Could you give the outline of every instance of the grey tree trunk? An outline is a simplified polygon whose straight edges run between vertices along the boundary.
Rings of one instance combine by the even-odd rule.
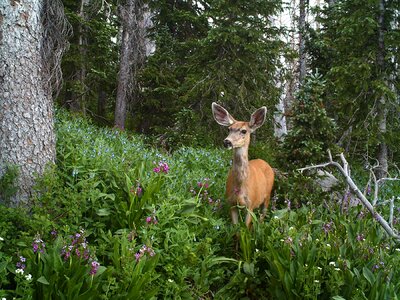
[[[388,172],[388,149],[387,144],[385,141],[385,135],[387,131],[387,115],[388,111],[387,106],[387,101],[385,95],[382,95],[377,104],[378,122],[378,129],[380,137],[380,142],[378,146],[378,150],[377,157],[379,164],[376,174],[377,178],[379,179],[387,176]],[[378,46],[377,61],[378,69],[381,75],[383,80],[385,80],[385,63],[384,59],[385,55],[384,34],[384,22],[385,4],[384,0],[379,0],[378,35]]]
[[[53,109],[52,96],[49,90],[41,55],[43,28],[41,21],[41,12],[43,1],[39,0],[32,0],[8,1],[2,0],[0,4],[0,147],[0,174],[3,166],[9,164],[18,166],[20,174],[18,180],[19,189],[16,196],[12,200],[12,204],[16,205],[27,200],[30,195],[35,176],[43,173],[47,164],[55,162],[55,139],[53,127]]]
[[[305,36],[306,14],[306,5],[305,0],[300,0],[299,5],[299,11],[300,9],[299,16],[299,84],[300,88],[303,85],[306,74],[306,62],[305,41]]]
[[[145,12],[142,0],[126,0],[125,4],[119,7],[119,13],[122,25],[122,34],[119,72],[118,77],[118,82],[114,120],[114,126],[122,130],[125,129],[125,124],[129,102],[137,100],[138,92],[138,73],[143,64],[146,53],[146,48],[144,14]]]

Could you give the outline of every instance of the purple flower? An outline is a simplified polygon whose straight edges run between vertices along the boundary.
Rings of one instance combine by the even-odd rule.
[[[358,234],[356,238],[357,241],[362,242],[360,241],[365,241],[365,239],[364,234]]]
[[[92,261],[91,264],[91,269],[89,273],[90,275],[94,276],[97,272],[100,265],[97,261]]]
[[[32,248],[34,253],[38,253],[36,252],[40,251],[38,252],[43,253],[44,252],[45,244],[43,241],[44,240],[41,240],[39,235],[37,235],[34,240],[32,244]]]
[[[146,223],[148,223],[148,224],[152,222],[152,217],[150,216],[146,218]]]
[[[140,259],[141,255],[138,251],[135,255],[135,256],[137,263]]]
[[[169,172],[169,168],[170,169],[168,164],[166,163],[168,162],[159,161],[159,163],[157,164],[154,162],[157,166],[153,168],[153,172],[158,173],[162,172],[166,174]]]
[[[366,192],[367,192],[367,195],[370,195],[371,193],[371,188],[370,184],[368,184]]]
[[[327,234],[332,230],[333,223],[331,220],[329,223],[325,223],[323,226],[323,229],[326,235]]]

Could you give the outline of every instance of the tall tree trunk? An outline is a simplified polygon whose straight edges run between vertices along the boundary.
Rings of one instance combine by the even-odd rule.
[[[126,117],[129,103],[136,99],[138,95],[138,73],[143,64],[146,53],[145,34],[145,23],[143,22],[144,16],[144,6],[142,0],[126,0],[125,4],[119,7],[119,12],[122,25],[122,35],[119,72],[118,77],[118,84],[115,111],[114,120],[115,127],[123,130],[125,126]]]
[[[41,53],[43,29],[41,21],[41,11],[44,0],[27,0],[9,1],[1,1],[0,6],[0,59],[1,63],[0,68],[0,167],[9,164],[18,166],[20,174],[18,180],[19,190],[16,196],[12,201],[14,205],[27,200],[30,194],[36,174],[42,174],[47,164],[55,161],[55,141],[53,119],[53,107],[52,96],[46,84],[48,78],[44,78],[46,73],[43,67]]]
[[[299,5],[299,84],[300,88],[303,85],[306,74],[306,61],[305,40],[305,36],[306,14],[306,0],[300,0]]]
[[[77,99],[79,109],[84,115],[86,111],[86,103],[85,99],[86,91],[86,76],[87,72],[85,63],[87,54],[86,53],[87,41],[86,30],[84,22],[87,18],[85,9],[89,3],[89,0],[81,0],[80,5],[79,12],[79,16],[82,20],[79,25],[79,33],[78,41],[80,57],[80,69],[78,73],[78,80],[81,87],[80,92]]]
[[[99,86],[98,89],[98,93],[97,110],[98,117],[105,118],[106,113],[107,95],[107,94],[102,87],[103,86]]]
[[[382,95],[378,101],[377,105],[378,121],[378,129],[380,140],[378,147],[377,159],[379,163],[379,167],[376,173],[378,179],[387,176],[388,170],[388,149],[387,145],[385,141],[385,137],[387,130],[387,111],[386,96]],[[377,64],[379,72],[380,72],[381,80],[387,81],[385,77],[385,63],[384,59],[385,55],[384,34],[384,24],[385,2],[384,0],[380,0],[379,3],[378,31],[378,43]]]

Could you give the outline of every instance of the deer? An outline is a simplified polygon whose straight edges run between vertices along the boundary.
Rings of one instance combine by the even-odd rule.
[[[250,135],[257,129],[262,126],[266,118],[266,114],[267,110],[265,106],[258,109],[252,114],[249,122],[235,120],[226,109],[213,101],[212,106],[213,117],[218,124],[229,128],[229,133],[223,142],[226,149],[233,150],[232,168],[229,171],[226,183],[226,191],[225,196],[230,207],[230,213],[233,224],[238,224],[238,219],[239,215],[238,206],[247,207],[247,213],[245,221],[247,228],[251,228],[253,210],[258,208],[263,207],[260,219],[264,219],[269,204],[274,181],[274,171],[268,163],[261,159],[248,160],[248,152],[250,141]]]

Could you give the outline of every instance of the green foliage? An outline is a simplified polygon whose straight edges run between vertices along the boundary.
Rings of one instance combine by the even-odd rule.
[[[238,299],[245,297],[252,299],[269,299],[273,298],[296,299],[332,299],[369,299],[373,298],[382,299],[388,299],[397,295],[400,285],[391,279],[399,275],[393,266],[398,262],[400,250],[383,236],[378,234],[376,224],[373,219],[369,217],[365,219],[357,216],[358,209],[348,216],[341,215],[334,213],[330,214],[320,207],[304,207],[294,211],[286,210],[280,210],[273,212],[271,219],[268,223],[261,224],[257,223],[253,233],[241,231],[240,245],[246,253],[251,253],[231,278],[229,283],[216,293],[216,299]]]
[[[263,223],[258,222],[258,212],[254,212],[253,229],[249,231],[243,221],[237,226],[232,226],[224,199],[225,178],[230,164],[231,153],[218,150],[184,147],[167,156],[145,146],[140,137],[107,129],[99,129],[83,119],[70,116],[62,110],[57,110],[57,164],[39,181],[30,213],[17,208],[0,207],[0,297],[31,299],[200,299],[342,299],[392,299],[400,292],[398,264],[400,257],[399,246],[390,241],[372,217],[360,208],[353,208],[345,214],[322,193],[316,193],[310,181],[303,177],[287,180],[277,179],[276,194],[269,215]],[[256,149],[273,160],[272,147]],[[395,186],[388,186],[387,196],[397,192]],[[90,275],[94,266],[97,274]],[[18,269],[25,265],[23,274]]]
[[[66,16],[73,28],[72,35],[69,40],[70,46],[62,60],[62,67],[64,80],[62,90],[57,100],[62,106],[67,107],[74,111],[79,111],[85,114],[89,114],[97,121],[101,124],[108,124],[113,110],[115,99],[116,82],[118,67],[118,61],[119,45],[115,42],[118,35],[118,26],[116,12],[117,1],[110,1],[100,4],[96,2],[89,2],[81,7],[81,2],[67,0],[63,0],[64,7]]]
[[[283,145],[282,159],[289,168],[293,169],[314,163],[319,163],[326,160],[327,150],[334,147],[336,128],[335,122],[328,117],[322,100],[325,86],[325,83],[320,74],[315,74],[307,77],[303,86],[299,92],[293,108],[292,129],[285,138]]]
[[[330,115],[334,116],[339,128],[339,132],[344,132],[343,136],[339,136],[343,145],[348,151],[363,155],[368,151],[368,155],[374,155],[377,149],[377,145],[383,141],[387,143],[392,152],[397,153],[398,133],[399,124],[397,115],[398,109],[398,103],[395,99],[399,84],[398,67],[399,56],[396,45],[400,43],[396,21],[396,13],[398,6],[395,1],[371,1],[352,0],[348,1],[337,1],[332,5],[327,5],[322,9],[317,11],[318,20],[321,25],[317,30],[310,29],[310,38],[308,44],[308,49],[311,60],[311,69],[320,71],[327,82],[325,89],[324,102]],[[379,134],[379,119],[377,115],[377,107],[382,104],[388,110],[387,125],[387,131],[385,135]],[[379,8],[380,2],[384,2],[383,28],[379,28]],[[384,38],[383,50],[379,48],[379,29],[383,30]],[[378,58],[381,54],[384,58],[384,62],[380,63]],[[385,99],[383,104],[381,99]]]
[[[1,173],[0,182],[0,200],[4,202],[4,203],[8,203],[13,195],[17,192],[18,189],[17,182],[19,171],[17,166],[7,165],[5,166],[0,166]]]
[[[271,18],[281,10],[281,1],[255,1],[242,0],[234,2],[208,1],[202,3],[178,1],[173,5],[167,1],[150,1],[151,8],[155,11],[153,35],[156,45],[154,54],[150,56],[142,75],[142,83],[145,101],[135,111],[140,119],[141,128],[146,132],[165,135],[170,147],[175,149],[184,144],[207,146],[222,135],[216,130],[211,115],[211,102],[216,101],[222,102],[235,116],[248,118],[254,109],[264,105],[273,106],[278,100],[278,90],[275,84],[277,69],[280,65],[279,56],[282,52],[282,44],[277,37],[281,30],[271,25]]]

